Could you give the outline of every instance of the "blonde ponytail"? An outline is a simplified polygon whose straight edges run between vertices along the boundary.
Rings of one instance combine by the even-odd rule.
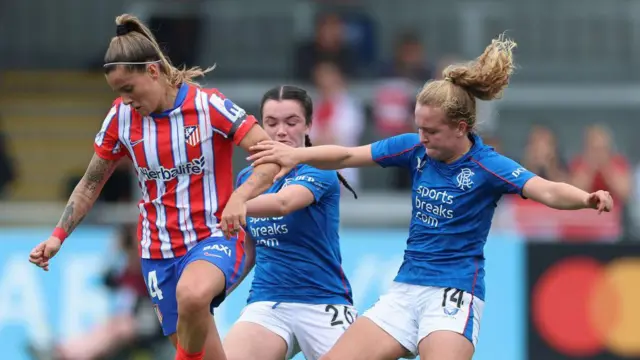
[[[450,65],[442,71],[443,79],[427,82],[417,97],[417,104],[438,107],[442,109],[449,120],[455,123],[462,121],[468,123],[468,129],[472,130],[476,123],[476,98],[483,100],[491,100],[500,98],[504,90],[508,85],[515,68],[512,51],[516,46],[515,42],[507,38],[502,34],[491,42],[480,56],[473,61],[463,64]]]

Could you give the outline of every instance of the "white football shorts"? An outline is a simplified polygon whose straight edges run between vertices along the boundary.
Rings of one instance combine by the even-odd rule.
[[[462,290],[450,288],[423,286],[394,282],[387,293],[381,296],[377,303],[363,314],[395,339],[411,353],[414,357],[418,355],[418,345],[420,341],[434,331],[447,330],[462,334],[476,347],[484,303],[485,302]]]
[[[242,321],[255,323],[264,327],[283,338],[286,342],[288,347],[286,359],[290,359],[301,351],[306,359],[313,360],[319,359],[323,355],[332,347],[346,330],[357,318],[357,310],[351,305],[324,305],[293,303],[281,303],[261,301],[252,303],[245,307],[237,321]]]

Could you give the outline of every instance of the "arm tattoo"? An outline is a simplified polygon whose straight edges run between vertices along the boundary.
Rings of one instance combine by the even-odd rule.
[[[83,178],[85,187],[89,192],[93,193],[100,188],[106,180],[110,175],[115,163],[114,161],[102,159],[96,156],[94,156],[90,163],[88,168]]]
[[[61,219],[59,225],[61,227],[68,233],[71,233],[84,218],[85,216],[83,215],[79,218],[73,218],[74,211],[75,201],[71,200],[67,205],[64,211]]]
[[[75,203],[72,199],[67,205],[63,213],[60,223],[64,229],[68,231],[71,224],[70,224],[74,210],[74,205]]]
[[[58,226],[62,228],[69,234],[78,226],[92,206],[100,191],[115,167],[116,162],[102,159],[94,155],[84,176],[72,194],[59,222]]]

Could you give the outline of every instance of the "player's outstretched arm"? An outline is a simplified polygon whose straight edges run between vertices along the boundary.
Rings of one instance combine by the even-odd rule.
[[[263,194],[247,202],[247,215],[251,217],[271,217],[284,216],[290,213],[304,208],[312,204],[315,200],[313,193],[307,188],[301,185],[292,185],[284,188],[276,193],[270,194]]]
[[[276,162],[282,166],[283,168],[276,178],[280,177],[285,169],[290,170],[298,164],[305,163],[317,168],[327,170],[337,170],[339,169],[371,166],[376,164],[372,158],[371,145],[367,145],[356,147],[346,147],[335,145],[325,145],[301,148],[294,148],[275,141],[270,140],[261,142],[250,149],[254,154],[247,159],[253,162],[252,165],[256,167],[266,163]]]
[[[89,211],[98,197],[104,185],[113,172],[117,164],[118,160],[109,160],[100,158],[97,154],[94,154],[84,175],[73,191],[62,215],[51,237],[37,245],[31,252],[29,258],[30,262],[47,271],[49,268],[49,261],[59,250],[62,243],[68,235],[72,233]]]
[[[328,145],[305,148],[300,148],[300,155],[301,163],[306,163],[321,169],[330,170],[337,170],[347,168],[353,168],[377,165],[372,158],[371,144],[357,147],[346,147],[335,145]]]
[[[287,179],[286,186],[284,185],[275,193],[270,193],[261,195],[247,202],[247,215],[253,217],[271,217],[284,216],[309,206],[320,201],[325,195],[333,192],[337,189],[334,185],[341,181],[338,174],[333,171],[320,170],[309,166],[304,166],[296,169],[294,175]]]
[[[548,181],[538,176],[535,176],[526,182],[523,188],[523,195],[533,200],[555,209],[564,210],[574,210],[588,208],[596,209],[599,213],[612,211],[613,206],[613,201],[609,192],[600,190],[593,193],[588,193],[574,186],[565,183]]]

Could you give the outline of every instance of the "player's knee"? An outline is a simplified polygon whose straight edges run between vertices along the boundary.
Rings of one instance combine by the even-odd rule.
[[[176,295],[179,314],[188,314],[201,311],[203,309],[208,309],[214,297],[224,291],[225,285],[225,277],[219,269],[209,264],[202,264],[197,262],[189,265],[181,277],[176,288]]]
[[[196,313],[204,309],[208,309],[212,301],[216,294],[216,285],[208,281],[180,281],[177,286],[176,291],[176,295],[178,306],[178,310],[179,314],[185,314]]]
[[[179,283],[179,284],[176,290],[176,295],[178,306],[178,310],[179,314],[188,314],[197,312],[208,306],[211,301],[211,297],[209,295],[210,291],[207,291],[206,286],[186,283]]]

